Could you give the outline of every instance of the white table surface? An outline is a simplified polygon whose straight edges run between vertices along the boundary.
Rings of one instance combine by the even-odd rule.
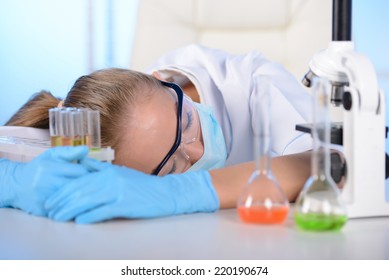
[[[64,223],[55,222],[49,219],[30,215],[15,209],[0,209],[0,259],[102,259],[135,259],[140,260],[155,259],[159,260],[192,259],[351,259],[389,259],[389,217],[354,219],[349,220],[340,232],[308,232],[297,229],[291,216],[284,225],[270,226],[245,224],[240,221],[234,209],[224,210],[209,214],[204,213],[145,220],[116,220],[90,225],[78,225],[72,222]]]

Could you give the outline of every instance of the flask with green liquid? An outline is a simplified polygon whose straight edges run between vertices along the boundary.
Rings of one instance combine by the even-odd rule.
[[[347,217],[345,207],[340,197],[340,192],[332,178],[330,172],[330,127],[328,103],[329,103],[328,92],[329,87],[328,80],[314,76],[312,86],[314,98],[313,115],[313,121],[311,133],[313,138],[313,147],[311,163],[311,174],[297,200],[295,206],[295,221],[299,228],[306,230],[320,231],[331,230],[339,230],[347,222]]]

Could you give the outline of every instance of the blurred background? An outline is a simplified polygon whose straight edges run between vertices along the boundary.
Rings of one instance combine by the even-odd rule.
[[[43,89],[51,91],[55,96],[65,97],[67,92],[78,77],[98,69],[109,67],[121,67],[143,70],[159,56],[169,50],[191,43],[197,43],[226,50],[235,53],[243,53],[256,49],[264,53],[268,58],[280,62],[300,80],[307,69],[309,60],[318,50],[326,48],[331,36],[332,0],[194,0],[14,0],[0,0],[0,126],[33,94]],[[381,88],[389,94],[389,38],[387,28],[389,24],[389,1],[381,0],[353,0],[353,21],[352,34],[357,50],[367,55],[376,67]]]

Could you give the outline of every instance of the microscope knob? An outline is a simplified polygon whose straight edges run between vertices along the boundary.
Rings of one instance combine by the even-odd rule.
[[[349,111],[351,109],[352,105],[352,100],[351,93],[347,91],[345,91],[343,95],[343,106],[345,110]]]
[[[351,98],[351,93],[349,91],[345,91],[343,94],[343,108],[348,111],[350,110],[353,103],[352,99]]]
[[[343,177],[347,178],[347,165],[344,158],[342,158],[340,154],[337,152],[332,152],[330,156],[330,170],[331,176],[335,183],[339,183],[342,179]]]

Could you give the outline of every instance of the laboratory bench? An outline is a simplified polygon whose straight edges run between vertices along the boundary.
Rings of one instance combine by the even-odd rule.
[[[221,210],[214,213],[201,213],[152,219],[126,220],[120,219],[89,225],[80,225],[73,222],[56,222],[49,219],[30,215],[15,209],[0,209],[0,259],[45,259],[65,260],[72,259],[81,260],[86,259],[97,260],[101,259],[128,260],[170,260],[191,259],[202,260],[206,259],[219,260],[263,259],[273,260],[284,259],[389,259],[389,217],[350,219],[339,232],[307,232],[296,228],[291,214],[285,224],[268,226],[242,223],[239,219],[235,209]]]

